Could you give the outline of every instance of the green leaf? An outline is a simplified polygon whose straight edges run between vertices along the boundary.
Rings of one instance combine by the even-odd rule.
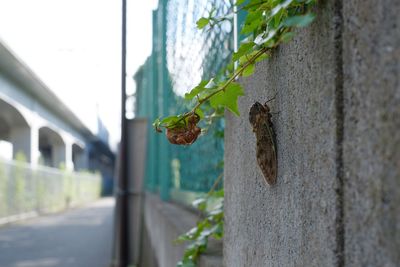
[[[282,18],[286,12],[286,9],[282,9],[274,16],[273,16],[270,22],[270,24],[269,24],[272,29],[275,29],[280,25]]]
[[[201,250],[201,247],[203,247],[207,245],[208,241],[204,236],[200,236],[202,237],[200,238],[196,241],[196,245],[200,247]]]
[[[235,5],[238,6],[244,3],[246,0],[236,0],[236,1]]]
[[[255,65],[253,64],[248,65],[243,71],[242,74],[243,77],[247,77],[253,74],[255,69]]]
[[[260,50],[256,50],[246,55],[241,57],[239,60],[240,66],[242,66],[250,60],[248,59],[251,59],[257,54],[261,51]],[[254,62],[257,63],[268,58],[270,54],[264,53],[260,55],[255,59],[254,58]]]
[[[249,12],[247,16],[243,26],[240,33],[245,35],[251,33],[256,30],[259,26],[261,26],[263,19],[263,15],[262,17],[263,12],[260,10],[256,10],[258,11],[250,12]]]
[[[210,20],[210,19],[203,17],[201,18],[196,22],[197,26],[198,29],[202,29],[209,24]]]
[[[265,53],[261,55],[257,58],[255,60],[256,63],[260,62],[270,57],[269,56],[269,55]]]
[[[195,112],[200,118],[200,120],[204,118],[205,116],[203,111],[200,107],[196,109]]]
[[[223,233],[223,228],[222,223],[219,223],[215,225],[210,229],[210,231],[213,237],[218,239],[222,237]]]
[[[161,131],[160,128],[161,127],[161,123],[160,118],[157,118],[153,123],[152,125],[155,130],[157,131]]]
[[[262,20],[262,16],[263,12],[262,10],[256,10],[254,11],[249,11],[246,17],[245,24],[249,24],[255,21],[259,21]]]
[[[271,11],[269,15],[270,19],[271,18],[278,14],[281,10],[285,9],[294,1],[292,0],[287,0],[283,2],[282,3],[275,6]]]
[[[240,115],[238,108],[238,97],[244,95],[244,92],[241,85],[237,83],[233,82],[232,81],[225,89],[225,91],[222,91],[210,98],[210,105],[214,108],[218,108],[218,106],[223,106],[228,109],[233,113],[238,116]]]
[[[175,116],[170,116],[163,118],[160,122],[160,126],[163,127],[170,128],[181,127],[185,125],[187,120],[188,119],[182,119],[182,115],[176,115],[178,116],[173,115]]]
[[[213,196],[221,198],[225,197],[224,196],[224,189],[220,189],[220,190],[214,192],[213,195]]]
[[[307,13],[309,14],[298,16],[292,16],[287,18],[283,21],[283,25],[287,27],[305,27],[309,25],[314,19],[315,18],[315,14],[311,13]]]
[[[252,23],[246,24],[244,25],[240,33],[243,35],[246,35],[251,33],[255,31],[259,25],[260,23],[257,21],[253,22],[250,22]]]
[[[207,89],[206,86],[210,81],[211,80],[204,80],[202,81],[188,93],[186,93],[184,97],[185,97],[186,100],[190,100],[194,98],[194,97],[202,92]]]
[[[238,51],[233,54],[232,59],[233,61],[237,61],[238,59],[244,55],[254,47],[254,42],[251,42],[247,43],[242,43],[238,49]]]
[[[275,36],[277,34],[277,30],[269,30],[271,31],[260,33],[262,34],[257,35],[254,41],[257,45],[264,45],[271,41]]]
[[[169,125],[169,124],[177,121],[181,118],[178,116],[169,116],[164,118],[160,121],[161,125]]]
[[[192,205],[196,208],[202,211],[204,211],[206,209],[207,205],[207,200],[204,198],[199,198],[192,202]]]

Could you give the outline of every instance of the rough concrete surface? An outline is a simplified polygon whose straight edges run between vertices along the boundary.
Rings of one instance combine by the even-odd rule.
[[[400,86],[399,82],[400,72],[400,1],[396,0],[375,1],[371,0],[343,1],[344,31],[343,35],[344,75],[344,184],[345,262],[346,266],[400,266],[400,105]]]
[[[224,265],[228,267],[241,266],[335,266],[338,262],[337,254],[340,253],[336,240],[338,220],[340,209],[337,204],[337,188],[340,187],[337,177],[336,98],[337,63],[335,57],[337,49],[337,28],[336,8],[332,1],[327,1],[317,10],[318,18],[309,28],[301,30],[292,42],[279,48],[270,60],[264,61],[257,66],[255,76],[241,80],[247,95],[239,100],[240,118],[228,113],[225,137],[225,214]],[[276,98],[269,103],[271,110],[278,113],[273,115],[274,128],[277,136],[278,158],[278,180],[275,186],[267,186],[256,161],[255,138],[248,120],[249,107],[256,101],[263,102],[277,94]]]
[[[319,2],[316,21],[309,27],[300,31],[298,36],[289,44],[281,46],[270,60],[259,63],[253,77],[240,80],[246,89],[246,96],[240,99],[239,106],[242,115],[239,119],[228,113],[225,137],[225,216],[224,263],[227,267],[244,266],[400,266],[400,87],[399,83],[400,71],[400,2],[396,0],[387,0],[380,2],[369,0],[339,1],[328,0]],[[272,108],[274,128],[277,136],[278,170],[278,180],[276,185],[271,187],[264,183],[262,174],[256,162],[255,139],[248,121],[248,110],[255,101],[263,102],[276,94],[276,98],[268,104]]]

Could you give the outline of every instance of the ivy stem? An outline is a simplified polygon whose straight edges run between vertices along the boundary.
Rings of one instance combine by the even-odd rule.
[[[268,48],[264,47],[261,49],[244,64],[238,71],[234,73],[230,79],[221,87],[217,90],[212,93],[199,101],[189,114],[195,112],[196,109],[201,106],[204,102],[208,100],[213,96],[225,90],[229,84],[233,82],[249,65],[253,64],[256,59],[263,54],[268,51]]]
[[[207,197],[205,198],[209,198],[215,190],[220,182],[223,176],[223,173],[221,173],[217,178],[210,190],[207,194]]]
[[[240,75],[241,75],[246,68],[250,65],[254,63],[256,59],[266,52],[272,48],[263,47],[255,54],[242,66],[224,83],[225,84],[209,95],[204,98],[198,100],[198,102],[191,111],[185,113],[180,119],[176,121],[173,125],[175,125],[189,116],[195,114],[196,109],[197,109],[205,102],[215,95],[225,90],[228,86],[230,84]]]

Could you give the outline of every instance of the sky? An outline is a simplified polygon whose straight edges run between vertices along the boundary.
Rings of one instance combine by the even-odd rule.
[[[110,144],[115,148],[120,136],[120,120],[121,48],[121,0],[0,0],[0,37],[41,79],[95,134],[97,130],[97,122],[96,118],[98,114],[110,132]],[[127,26],[128,30],[127,65],[127,91],[131,92],[135,89],[131,77],[151,52],[151,35],[152,31],[151,10],[156,7],[156,0],[128,1]]]

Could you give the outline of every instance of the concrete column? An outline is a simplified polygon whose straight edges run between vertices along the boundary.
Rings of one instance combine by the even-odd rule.
[[[400,266],[400,124],[400,15],[400,1],[396,0],[375,1],[371,0],[354,0],[352,1],[343,1],[344,30],[343,34],[344,110],[343,162],[344,210],[344,231],[343,241],[345,245],[344,261],[347,266]]]
[[[39,129],[37,126],[33,125],[32,127],[31,125],[31,148],[30,159],[31,166],[36,166],[39,162],[40,155],[39,146]]]
[[[54,144],[52,147],[52,159],[53,167],[58,168],[59,168],[61,164],[64,164],[67,169],[66,158],[66,154],[67,156],[66,150],[66,146],[63,144]]]
[[[74,164],[72,160],[72,147],[73,143],[68,141],[66,141],[65,144],[65,166],[67,170],[74,170]]]
[[[13,159],[15,159],[18,153],[22,153],[25,155],[26,159],[27,162],[31,162],[32,158],[31,152],[32,150],[32,143],[31,128],[27,127],[19,127],[17,128],[11,129],[10,138],[10,140],[13,146]]]
[[[224,256],[225,266],[400,266],[400,204],[400,108],[400,63],[399,1],[387,0],[380,4],[373,0],[329,1],[322,2],[315,10],[317,14],[316,20],[311,26],[299,31],[293,41],[276,49],[270,59],[257,65],[255,75],[250,78],[240,80],[246,90],[246,97],[240,98],[239,107],[242,115],[238,118],[228,113],[225,134],[225,217]],[[278,176],[277,185],[267,186],[256,160],[256,143],[247,115],[254,101],[262,102],[276,94],[276,98],[269,103],[271,110],[280,113],[271,115],[277,140]]]
[[[80,169],[84,169],[89,170],[89,153],[87,147],[85,147],[83,152],[79,157],[79,167]]]
[[[77,171],[77,170],[88,169],[87,162],[87,154],[83,148],[76,144],[73,144],[72,147],[72,153],[73,165],[73,169]]]

